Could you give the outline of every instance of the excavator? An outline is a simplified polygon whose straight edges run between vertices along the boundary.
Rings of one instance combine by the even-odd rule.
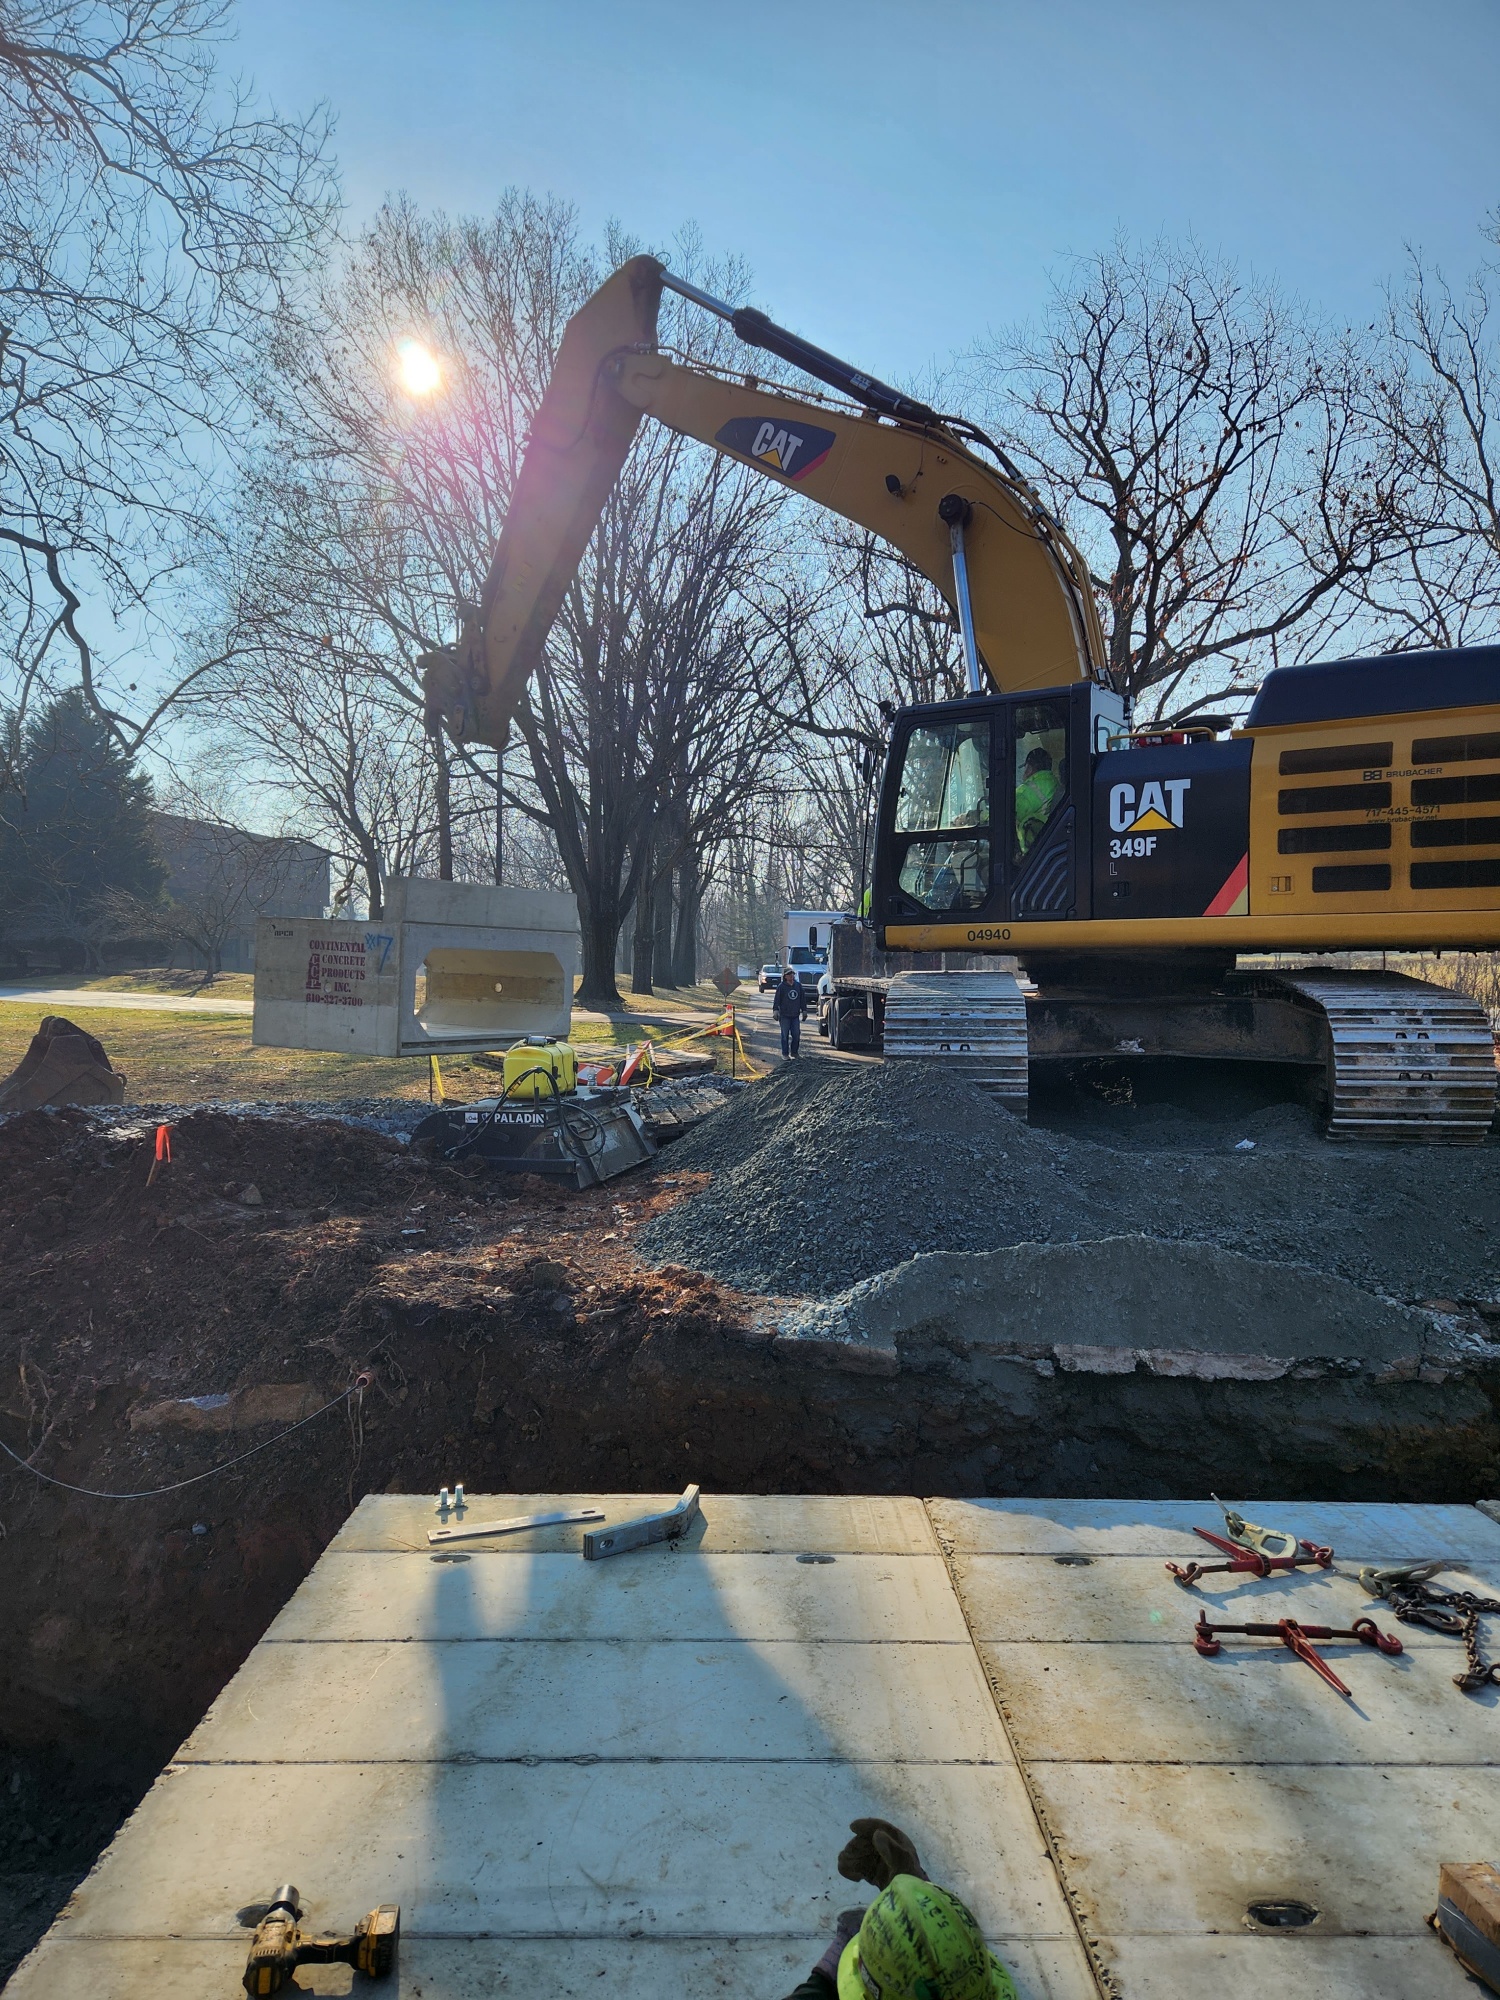
[[[947,1059],[1024,1116],[1032,1064],[1058,1059],[1140,1057],[1292,1064],[1309,1073],[1334,1139],[1478,1144],[1496,1115],[1495,1045],[1484,1010],[1458,991],[1392,971],[1255,964],[1262,957],[1500,948],[1500,645],[1347,659],[1270,671],[1243,722],[1135,729],[1108,673],[1102,628],[1085,564],[1035,490],[982,430],[881,382],[750,309],[725,304],[647,256],[635,256],[611,275],[567,323],[478,607],[464,617],[457,643],[424,658],[428,727],[500,747],[635,432],[647,416],[835,512],[898,549],[946,598],[960,636],[968,689],[962,696],[895,712],[877,811],[866,955],[927,954],[927,970],[883,971],[834,992],[835,1040],[882,1039],[886,1054]],[[823,386],[806,391],[663,352],[656,329],[664,289],[728,323],[741,341]],[[1000,956],[1020,971],[975,969]]]

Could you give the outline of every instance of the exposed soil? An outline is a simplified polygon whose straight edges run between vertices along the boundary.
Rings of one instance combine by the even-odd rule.
[[[196,1110],[175,1121],[171,1161],[149,1186],[155,1126],[139,1117],[35,1112],[0,1123],[0,1439],[58,1480],[128,1493],[188,1480],[267,1440],[368,1375],[364,1390],[233,1469],[158,1497],[114,1501],[64,1493],[0,1458],[0,1978],[38,1933],[110,1831],[235,1669],[362,1493],[465,1483],[473,1491],[741,1490],[1168,1494],[1277,1492],[1285,1497],[1459,1499],[1500,1489],[1500,1388],[1475,1371],[1443,1383],[1351,1379],[1328,1390],[1328,1421],[1308,1422],[1305,1382],[1126,1380],[975,1357],[930,1333],[893,1340],[886,1372],[851,1372],[847,1347],[786,1337],[786,1293],[828,1294],[919,1249],[1000,1249],[1013,1242],[1194,1235],[1277,1264],[1307,1264],[1407,1303],[1438,1299],[1488,1326],[1464,1301],[1493,1302],[1498,1148],[1419,1154],[1319,1149],[1296,1110],[1264,1110],[1197,1147],[1116,1145],[1018,1124],[965,1093],[960,1107],[890,1070],[809,1063],[750,1091],[646,1170],[585,1194],[417,1161],[367,1105],[368,1123]],[[840,1196],[840,1133],[871,1153]]]

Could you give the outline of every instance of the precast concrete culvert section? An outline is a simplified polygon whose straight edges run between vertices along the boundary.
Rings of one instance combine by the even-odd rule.
[[[359,1105],[356,1118],[281,1107],[200,1108],[173,1113],[172,1160],[153,1175],[156,1112],[27,1112],[0,1125],[0,1440],[24,1462],[0,1461],[0,1974],[36,1937],[117,1821],[196,1722],[364,1493],[433,1491],[460,1478],[474,1491],[784,1493],[1178,1496],[1465,1500],[1500,1492],[1500,1279],[1495,1242],[1500,1149],[1329,1148],[1298,1105],[1245,1099],[1195,1107],[1083,1092],[1049,1125],[1020,1123],[939,1069],[809,1060],[757,1082],[645,1170],[585,1193],[418,1161],[403,1141],[413,1107]]]

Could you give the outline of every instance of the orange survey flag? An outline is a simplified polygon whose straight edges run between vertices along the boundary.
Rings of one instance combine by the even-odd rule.
[[[148,1175],[147,1187],[154,1182],[163,1165],[171,1163],[171,1126],[167,1124],[159,1124],[156,1129],[154,1162]]]

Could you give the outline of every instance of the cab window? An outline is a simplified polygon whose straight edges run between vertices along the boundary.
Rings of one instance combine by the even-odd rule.
[[[1019,863],[1027,856],[1055,810],[1063,803],[1067,789],[1067,705],[1056,702],[1019,703],[1014,710],[1014,860]]]
[[[908,739],[895,817],[896,832],[914,832],[989,824],[989,726],[986,720],[916,727]]]
[[[924,908],[934,912],[978,910],[989,898],[992,875],[990,831],[990,720],[967,719],[918,726],[906,742],[893,826],[901,852],[896,875],[902,891]]]
[[[988,898],[990,878],[990,844],[988,839],[912,842],[907,849],[898,875],[899,886],[916,901],[932,911],[969,910],[980,908]]]

